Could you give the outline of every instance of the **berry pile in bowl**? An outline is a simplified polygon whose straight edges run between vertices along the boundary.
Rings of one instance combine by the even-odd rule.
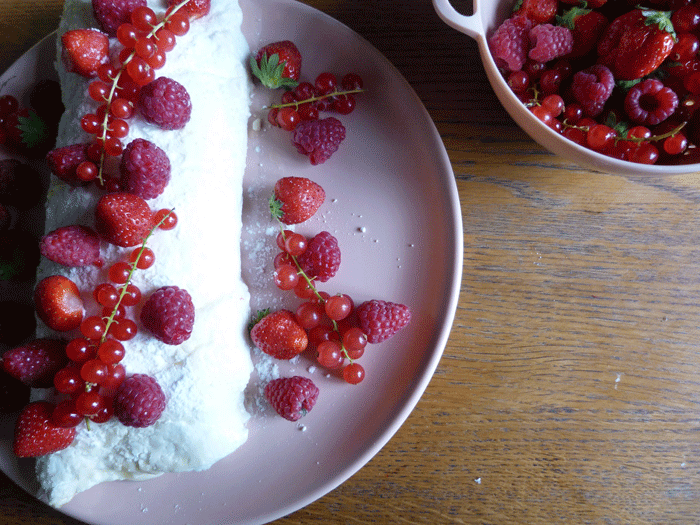
[[[624,175],[668,175],[700,172],[700,96],[700,0],[474,0],[474,14],[468,16],[458,13],[448,0],[432,0],[436,11],[447,24],[477,40],[482,61],[489,80],[500,101],[516,122],[535,140],[556,154],[598,171]]]

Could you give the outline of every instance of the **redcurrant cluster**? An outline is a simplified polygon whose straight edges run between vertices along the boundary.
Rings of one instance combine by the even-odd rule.
[[[298,258],[306,252],[309,242],[304,235],[284,229],[280,222],[282,231],[277,236],[276,242],[280,251],[274,259],[274,277],[277,287],[282,290],[291,291],[300,299],[305,300],[295,310],[295,317],[300,326],[307,331],[309,343],[316,351],[317,362],[326,369],[337,370],[342,369],[342,377],[348,384],[359,384],[365,378],[365,369],[355,361],[362,356],[368,340],[367,336],[358,326],[354,315],[355,307],[353,300],[346,294],[331,295],[316,288],[316,278],[309,277],[302,267]]]
[[[639,125],[627,128],[617,126],[615,121],[599,122],[590,117],[586,117],[580,104],[572,103],[566,105],[564,99],[557,93],[548,94],[539,99],[541,94],[531,89],[524,103],[539,120],[570,140],[580,145],[616,158],[642,164],[656,164],[660,157],[659,147],[668,156],[680,155],[686,151],[688,146],[688,139],[681,131],[686,125],[688,121],[669,121],[655,127],[653,132],[649,127]]]
[[[97,69],[97,79],[91,82],[88,89],[90,97],[99,104],[95,112],[84,115],[80,123],[83,131],[96,136],[87,153],[89,160],[80,164],[77,169],[77,176],[84,181],[95,181],[107,190],[118,190],[118,178],[104,179],[102,172],[105,156],[120,156],[124,147],[122,141],[129,133],[128,120],[134,115],[141,88],[155,79],[155,71],[165,64],[166,54],[175,47],[177,37],[186,34],[190,27],[190,20],[186,13],[178,11],[188,2],[185,0],[166,10],[163,20],[159,21],[154,11],[146,6],[138,7],[131,12],[131,23],[121,24],[117,30],[117,39],[123,47],[118,56],[118,64],[106,63]]]
[[[344,75],[339,84],[336,76],[329,72],[323,72],[316,77],[313,84],[307,81],[301,82],[291,90],[286,91],[282,94],[280,103],[269,106],[267,117],[269,124],[292,132],[301,121],[311,121],[318,120],[320,112],[332,112],[342,115],[350,114],[355,108],[356,104],[355,95],[363,91],[363,82],[361,77],[353,72]]]
[[[108,421],[113,415],[112,399],[126,376],[126,371],[121,362],[125,355],[124,343],[134,338],[138,332],[136,322],[128,316],[128,310],[141,302],[141,290],[131,282],[135,272],[149,268],[155,263],[155,253],[147,245],[147,241],[156,229],[170,230],[176,226],[177,218],[172,210],[162,210],[157,213],[157,223],[144,240],[141,246],[132,250],[127,260],[115,262],[108,269],[109,282],[100,283],[93,288],[92,296],[101,309],[101,314],[85,317],[79,327],[82,336],[68,342],[65,350],[70,363],[57,372],[54,378],[54,386],[59,393],[70,396],[57,404],[52,415],[52,423],[62,427],[75,427],[83,420],[101,423]]]

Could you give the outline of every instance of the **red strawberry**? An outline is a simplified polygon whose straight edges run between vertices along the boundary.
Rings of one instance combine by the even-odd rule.
[[[96,76],[98,67],[109,61],[109,38],[107,34],[95,29],[76,29],[68,31],[62,35],[61,39],[62,45],[62,61],[67,71],[73,72],[86,77],[92,77]]]
[[[309,278],[314,278],[320,282],[326,282],[336,274],[339,268],[341,261],[341,253],[336,239],[333,235],[326,231],[322,231],[309,241],[306,249],[298,258],[299,265]]]
[[[73,442],[76,432],[76,428],[64,428],[55,426],[49,421],[55,405],[44,401],[29,403],[21,412],[15,425],[13,449],[15,455],[19,457],[35,457],[44,455],[67,448]]]
[[[634,80],[645,76],[656,70],[671,52],[675,43],[675,33],[667,12],[663,12],[650,9],[634,9],[612,21],[599,42],[597,48],[600,63],[610,68],[616,80]]]
[[[185,13],[189,16],[190,20],[194,20],[205,16],[209,13],[211,5],[211,0],[190,0],[178,11]],[[168,3],[169,7],[173,7],[181,3],[181,0],[169,0]]]
[[[65,351],[66,342],[56,339],[43,338],[34,340],[8,351],[3,355],[2,366],[5,372],[31,387],[36,388],[47,388],[52,386],[55,373],[66,365],[68,361]]]
[[[274,89],[281,87],[295,87],[300,77],[301,67],[301,54],[293,42],[286,40],[268,44],[260,49],[254,57],[251,56],[250,63],[252,73],[259,79],[264,86]]]
[[[589,9],[584,9],[580,7],[575,7],[566,11],[559,17],[557,17],[557,23],[571,30],[574,42],[572,50],[566,57],[581,57],[585,56],[592,51],[609,22],[607,18],[599,12]]]
[[[523,15],[536,24],[542,24],[552,22],[556,16],[558,5],[558,0],[521,0],[514,10],[514,14],[519,15]]]
[[[104,195],[97,203],[96,212],[96,228],[99,234],[110,243],[123,247],[129,247],[141,244],[153,226],[154,214],[145,200],[138,196],[129,193],[117,192]]]
[[[608,0],[588,0],[586,4],[588,8],[596,9],[604,5]],[[578,5],[582,4],[582,0],[560,0],[561,3],[573,5]],[[635,4],[639,2],[635,0]]]
[[[96,232],[89,228],[78,225],[72,225],[59,228],[41,238],[40,249],[41,254],[47,258],[62,265],[76,267],[94,265],[101,266],[103,262],[100,256],[100,239]]]
[[[307,178],[290,176],[279,179],[276,183],[274,189],[274,194],[270,201],[270,207],[273,216],[278,218],[285,224],[295,224],[303,222],[313,216],[325,200],[325,192],[321,186]]]
[[[291,359],[305,350],[308,344],[308,338],[306,332],[297,322],[293,313],[287,310],[280,310],[267,314],[254,324],[250,332],[252,342],[263,352],[277,359]]]
[[[357,309],[360,327],[366,335],[369,343],[379,343],[386,340],[408,324],[411,318],[411,310],[406,306],[401,304],[379,300],[371,300],[361,304]]]
[[[300,376],[295,376],[287,378],[282,378],[274,379],[266,385],[264,391],[265,397],[278,414],[290,421],[296,421],[307,414],[313,407],[317,400],[319,394],[319,390],[311,379]]]
[[[68,331],[78,328],[83,318],[83,303],[77,285],[66,277],[59,275],[53,275],[43,279],[38,284],[34,293],[34,299],[37,315],[47,326],[56,331]]]

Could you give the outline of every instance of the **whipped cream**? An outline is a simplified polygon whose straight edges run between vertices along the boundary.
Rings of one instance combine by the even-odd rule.
[[[167,407],[154,426],[139,429],[124,426],[115,419],[103,424],[79,425],[75,441],[67,449],[38,458],[36,467],[41,489],[40,497],[53,506],[62,506],[76,494],[106,480],[143,479],[163,473],[206,469],[235,450],[247,439],[247,414],[243,394],[253,369],[245,331],[249,316],[249,292],[241,277],[242,182],[245,166],[250,95],[250,82],[245,64],[250,51],[241,31],[242,13],[237,0],[213,0],[210,14],[191,23],[190,31],[180,38],[157,75],[175,79],[186,87],[192,100],[192,118],[182,130],[163,131],[136,115],[129,121],[130,133],[124,144],[136,138],[151,140],[168,154],[172,168],[171,180],[162,195],[148,202],[153,210],[174,208],[180,222],[173,231],[156,231],[147,244],[155,251],[156,264],[149,269],[136,271],[133,281],[146,298],[159,286],[174,285],[189,291],[196,309],[194,328],[190,339],[178,346],[165,345],[149,334],[139,321],[140,307],[132,308],[131,316],[139,326],[137,337],[125,343],[127,374],[144,373],[155,377],[166,394]],[[66,30],[98,26],[92,14],[91,0],[66,0],[58,32],[58,71],[66,110],[60,124],[56,147],[92,140],[78,124],[82,115],[95,112],[96,105],[87,94],[89,80],[66,71],[60,61],[60,37]],[[92,186],[74,189],[52,176],[47,202],[46,233],[64,225],[79,224],[94,227],[94,208],[102,193]],[[67,268],[43,259],[38,270],[38,278],[62,273],[79,285],[88,316],[100,311],[91,294],[95,286],[108,281],[107,270],[112,263],[125,259],[133,248],[124,249],[102,243],[103,268]],[[165,11],[163,0],[149,0],[148,5],[160,15]],[[57,336],[39,322],[38,336]],[[117,53],[121,46],[114,40],[112,50]],[[116,160],[106,168],[116,170]]]

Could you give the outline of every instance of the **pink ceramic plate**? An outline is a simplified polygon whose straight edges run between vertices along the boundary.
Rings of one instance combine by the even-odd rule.
[[[322,390],[316,408],[297,425],[263,410],[254,408],[248,443],[206,472],[165,475],[147,482],[110,482],[81,493],[60,510],[91,524],[233,524],[269,522],[301,508],[338,486],[371,459],[399,428],[419,400],[440,359],[452,325],[461,281],[462,255],[462,227],[459,200],[449,159],[432,121],[412,89],[391,64],[365,40],[325,14],[291,0],[242,1],[245,32],[252,49],[286,37],[296,42],[304,56],[304,73],[312,79],[324,69],[340,75],[353,70],[364,78],[366,92],[359,96],[356,111],[342,119],[348,134],[339,151],[325,164],[313,167],[291,147],[288,134],[276,128],[250,134],[245,192],[244,272],[253,293],[255,306],[297,304],[270,288],[259,275],[270,272],[274,226],[266,216],[266,200],[275,181],[285,175],[307,176],[323,185],[328,199],[317,216],[297,230],[309,235],[325,229],[337,237],[344,256],[339,274],[322,288],[330,293],[346,292],[359,302],[373,297],[408,304],[414,313],[410,326],[392,339],[367,351],[360,361],[368,373],[363,384],[351,386],[317,368],[306,357],[280,367],[280,375],[299,374],[311,377]],[[0,78],[0,85],[7,81],[4,92],[22,94],[52,70],[55,36],[50,36],[32,49]],[[31,461],[17,462],[11,452],[11,428],[6,424],[1,437],[0,468],[18,484],[33,494],[35,485]],[[253,112],[268,100],[265,93],[255,94]],[[251,392],[255,395],[260,385],[253,382]]]

